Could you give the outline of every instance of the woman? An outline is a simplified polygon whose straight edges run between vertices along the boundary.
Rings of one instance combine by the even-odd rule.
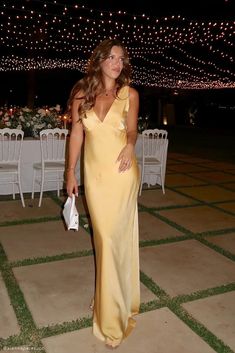
[[[139,172],[134,153],[134,148],[137,137],[137,121],[139,105],[139,97],[137,91],[129,86],[130,78],[130,66],[127,51],[117,39],[106,39],[97,46],[89,60],[87,74],[84,78],[76,83],[71,92],[68,104],[71,110],[72,118],[72,128],[70,140],[67,176],[67,191],[70,196],[73,192],[78,196],[78,187],[74,172],[80,153],[85,131],[84,162],[84,183],[86,199],[91,219],[94,237],[96,268],[96,282],[93,317],[93,333],[109,347],[116,348],[131,331],[135,324],[132,316],[138,313],[140,300],[139,277],[138,221],[137,204],[137,199],[139,184]]]

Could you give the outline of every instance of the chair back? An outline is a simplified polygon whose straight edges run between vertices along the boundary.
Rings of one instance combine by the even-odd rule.
[[[166,130],[156,129],[149,129],[143,131],[142,134],[143,141],[142,146],[142,157],[145,158],[152,158],[150,157],[157,158],[160,162],[164,159],[167,146],[168,142],[167,137],[168,133]]]
[[[14,164],[19,163],[21,157],[22,143],[24,135],[23,131],[18,129],[14,129],[4,128],[5,129],[0,129],[0,163],[9,164]]]
[[[65,160],[66,141],[67,141],[68,130],[66,129],[62,129],[56,128],[54,129],[46,129],[41,131],[40,134],[41,154],[42,162],[64,162]]]

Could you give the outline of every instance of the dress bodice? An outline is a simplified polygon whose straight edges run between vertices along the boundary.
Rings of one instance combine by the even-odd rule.
[[[125,130],[126,126],[126,118],[129,107],[129,86],[124,86],[119,92],[117,97],[114,100],[103,121],[101,121],[95,112],[93,108],[86,112],[85,116],[82,120],[85,131],[86,134],[98,126],[102,124],[107,125],[118,130]]]

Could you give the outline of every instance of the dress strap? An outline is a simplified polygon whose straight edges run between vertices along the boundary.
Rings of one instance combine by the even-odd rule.
[[[120,101],[125,102],[125,111],[127,112],[129,109],[129,86],[125,86],[123,87],[122,87],[118,94],[118,96],[120,100]]]

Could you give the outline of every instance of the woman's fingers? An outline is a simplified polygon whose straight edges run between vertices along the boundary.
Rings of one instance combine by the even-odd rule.
[[[125,146],[123,150],[120,153],[117,159],[117,162],[120,162],[119,167],[119,172],[123,172],[129,169],[131,169],[130,168],[132,164],[132,153],[129,147],[127,146]]]
[[[129,169],[130,169],[132,163],[131,160],[128,160],[123,158],[120,163],[119,168],[119,172],[123,172]]]
[[[75,188],[67,188],[67,192],[68,196],[70,196],[71,197],[74,192],[75,196],[78,196],[78,187],[76,186],[73,187]]]

